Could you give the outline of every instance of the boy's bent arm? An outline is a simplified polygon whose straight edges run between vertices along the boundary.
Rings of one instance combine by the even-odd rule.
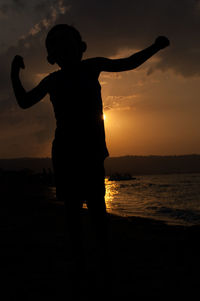
[[[28,108],[32,106],[41,100],[46,95],[48,91],[47,84],[47,78],[43,79],[36,87],[29,91],[25,90],[22,84],[19,76],[19,72],[21,68],[24,69],[23,59],[21,57],[17,56],[13,59],[11,70],[11,79],[14,92],[17,101],[19,106],[24,109]]]
[[[45,79],[40,82],[36,87],[29,91],[26,91],[23,87],[19,78],[19,76],[12,76],[12,83],[15,96],[18,104],[21,108],[25,109],[30,107],[37,103],[43,98],[44,98],[47,93],[46,85],[45,83]]]
[[[97,63],[100,71],[114,72],[118,72],[131,70],[136,68],[142,64],[160,50],[168,46],[169,46],[169,41],[167,38],[163,37],[158,37],[155,42],[154,44],[153,44],[149,47],[141,51],[134,54],[127,58],[118,59],[98,58],[97,59]]]

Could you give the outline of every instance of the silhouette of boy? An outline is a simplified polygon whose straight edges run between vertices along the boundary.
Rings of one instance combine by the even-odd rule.
[[[19,70],[25,68],[23,58],[17,55],[12,62],[11,76],[14,92],[19,106],[24,109],[28,108],[40,101],[48,93],[54,109],[57,125],[52,150],[52,157],[56,183],[57,198],[63,200],[65,205],[65,211],[66,225],[70,235],[74,252],[80,252],[81,247],[80,226],[80,209],[82,205],[82,201],[86,200],[88,209],[95,227],[100,246],[105,246],[107,241],[107,223],[105,199],[104,172],[104,160],[108,155],[108,151],[106,146],[101,93],[101,88],[98,80],[99,76],[102,71],[111,72],[118,72],[131,70],[139,66],[156,53],[169,45],[169,40],[165,37],[158,37],[151,46],[126,58],[118,59],[110,59],[102,57],[91,58],[83,60],[82,57],[87,47],[86,43],[82,39],[80,33],[73,27],[66,24],[60,24],[53,27],[49,32],[46,39],[47,59],[50,64],[57,64],[60,68],[59,70],[50,74],[46,77],[34,88],[28,92],[23,88],[19,76]]]

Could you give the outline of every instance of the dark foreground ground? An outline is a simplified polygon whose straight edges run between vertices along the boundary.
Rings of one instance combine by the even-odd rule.
[[[110,215],[109,238],[109,252],[104,260],[95,248],[95,242],[86,209],[82,211],[83,229],[83,237],[85,254],[82,259],[82,266],[73,261],[70,252],[64,252],[63,246],[64,230],[63,206],[49,200],[47,190],[40,187],[1,187],[0,224],[0,246],[1,254],[0,269],[2,278],[1,283],[0,300],[95,300],[123,298],[121,300],[139,300],[143,297],[161,300],[169,300],[174,297],[178,300],[183,297],[187,297],[191,300],[198,299],[200,282],[199,274],[200,270],[200,227],[169,226],[161,222],[133,217],[128,219]]]

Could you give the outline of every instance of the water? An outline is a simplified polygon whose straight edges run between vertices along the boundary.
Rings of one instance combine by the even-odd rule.
[[[108,212],[124,216],[135,216],[147,218],[151,218],[164,221],[169,224],[184,225],[200,225],[200,174],[173,174],[171,175],[150,175],[138,176],[135,180],[121,181],[113,181],[105,180],[106,188],[106,203]]]
[[[106,186],[107,190],[106,195],[106,200],[108,211],[117,214],[127,216],[136,216],[156,219],[164,221],[169,224],[186,225],[200,225],[200,174],[174,174],[172,175],[148,175],[136,177],[136,180],[122,181],[109,181],[106,178]]]

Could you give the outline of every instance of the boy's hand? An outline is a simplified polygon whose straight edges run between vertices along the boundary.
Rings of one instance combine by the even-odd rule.
[[[157,47],[159,48],[157,49],[162,49],[170,45],[170,43],[168,39],[169,38],[167,38],[164,36],[159,36],[155,41],[154,45]]]
[[[25,67],[24,62],[22,57],[18,55],[16,55],[13,60],[12,63],[12,67],[11,67],[13,72],[19,72],[20,69],[25,69]]]

